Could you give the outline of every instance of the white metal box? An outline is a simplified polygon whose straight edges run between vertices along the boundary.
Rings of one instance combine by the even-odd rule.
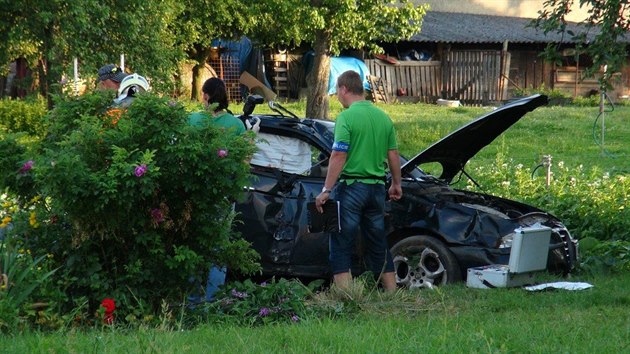
[[[473,288],[480,288],[485,289],[489,288],[512,287],[519,287],[534,282],[535,272],[523,273],[510,273],[508,265],[488,265],[488,266],[469,268],[467,272],[467,277],[466,286]]]
[[[525,228],[519,228],[515,230],[509,260],[509,273],[522,273],[542,270],[546,269],[550,241],[551,229],[537,223],[536,225]]]
[[[519,228],[514,231],[512,244],[509,261],[509,265],[491,265],[479,267],[469,268],[467,272],[467,286],[474,288],[517,287],[533,283],[535,272],[546,269],[551,229],[538,224],[533,226],[524,228]]]

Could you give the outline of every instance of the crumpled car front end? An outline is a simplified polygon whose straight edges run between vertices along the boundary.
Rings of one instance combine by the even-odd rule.
[[[391,209],[388,214],[388,221],[392,232],[390,240],[390,246],[410,235],[421,234],[435,236],[445,243],[456,257],[463,275],[467,268],[495,264],[508,264],[512,239],[516,228],[531,226],[538,223],[552,229],[547,269],[552,272],[566,274],[576,266],[578,259],[578,251],[577,240],[573,239],[565,226],[554,216],[541,210],[525,204],[484,194],[452,189],[446,185],[439,186],[416,179],[405,183],[403,200],[389,204]]]

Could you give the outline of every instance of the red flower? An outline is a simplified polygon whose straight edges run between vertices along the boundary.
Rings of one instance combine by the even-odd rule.
[[[104,298],[101,303],[101,307],[105,308],[105,312],[103,318],[103,323],[110,325],[113,324],[114,320],[114,316],[113,312],[114,312],[116,308],[114,299],[108,298]]]

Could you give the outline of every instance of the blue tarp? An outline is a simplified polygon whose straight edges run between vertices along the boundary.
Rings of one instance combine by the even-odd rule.
[[[364,88],[369,90],[369,84],[367,78],[370,75],[369,70],[363,61],[353,57],[331,57],[329,82],[328,85],[328,94],[332,95],[336,93],[336,86],[337,78],[344,72],[348,70],[352,70],[358,73],[363,79]],[[313,65],[314,52],[309,50],[303,57],[303,63],[305,70],[305,74],[308,75]]]
[[[370,87],[367,79],[369,75],[369,70],[363,61],[360,60],[353,57],[332,57],[330,65],[330,74],[328,88],[328,94],[332,95],[336,93],[336,86],[337,78],[344,72],[348,70],[352,70],[356,72],[360,75],[363,80],[364,89],[368,90]]]

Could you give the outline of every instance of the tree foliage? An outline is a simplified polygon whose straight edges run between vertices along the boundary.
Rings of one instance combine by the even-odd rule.
[[[251,22],[248,18],[244,3],[238,0],[213,1],[209,0],[186,0],[181,3],[182,7],[176,21],[172,24],[174,32],[177,33],[177,42],[185,50],[187,58],[194,63],[193,72],[193,78],[191,99],[199,100],[201,93],[201,73],[211,54],[211,47],[213,39],[235,39],[246,33]]]
[[[175,38],[168,25],[173,22],[178,10],[177,3],[173,0],[166,0],[158,2],[149,2],[138,0],[130,0],[123,2],[111,0],[40,0],[23,1],[1,0],[0,5],[3,15],[0,24],[0,62],[6,63],[19,57],[26,57],[31,67],[37,67],[40,80],[40,92],[46,96],[65,73],[69,75],[74,56],[79,59],[82,76],[95,76],[96,69],[104,64],[117,61],[121,53],[125,54],[127,63],[133,70],[153,79],[153,86],[161,86],[168,83],[168,79],[175,73],[176,64],[182,56],[182,51],[175,45]]]
[[[577,50],[590,56],[593,62],[587,71],[587,75],[591,75],[607,65],[606,73],[600,79],[600,86],[604,89],[611,89],[612,73],[619,72],[626,63],[628,31],[630,27],[630,0],[610,0],[606,1],[594,0],[546,0],[543,4],[543,10],[539,11],[539,17],[533,21],[533,25],[547,33],[554,31],[568,36],[577,43]],[[576,32],[568,29],[567,15],[577,6],[588,8],[588,16],[580,23],[582,30]],[[552,61],[558,58],[557,45],[549,44],[545,52],[545,57]]]
[[[250,36],[259,42],[268,45],[284,44],[283,45],[299,44],[303,41],[311,44],[315,53],[313,68],[307,79],[309,90],[306,116],[314,118],[326,118],[328,113],[328,104],[327,87],[329,75],[330,56],[339,54],[342,49],[366,49],[377,52],[381,50],[377,45],[377,41],[396,41],[407,38],[420,31],[422,20],[427,6],[414,6],[410,1],[374,0],[357,1],[351,0],[313,0],[309,1],[289,0],[263,0],[255,2],[249,7],[253,23]]]

